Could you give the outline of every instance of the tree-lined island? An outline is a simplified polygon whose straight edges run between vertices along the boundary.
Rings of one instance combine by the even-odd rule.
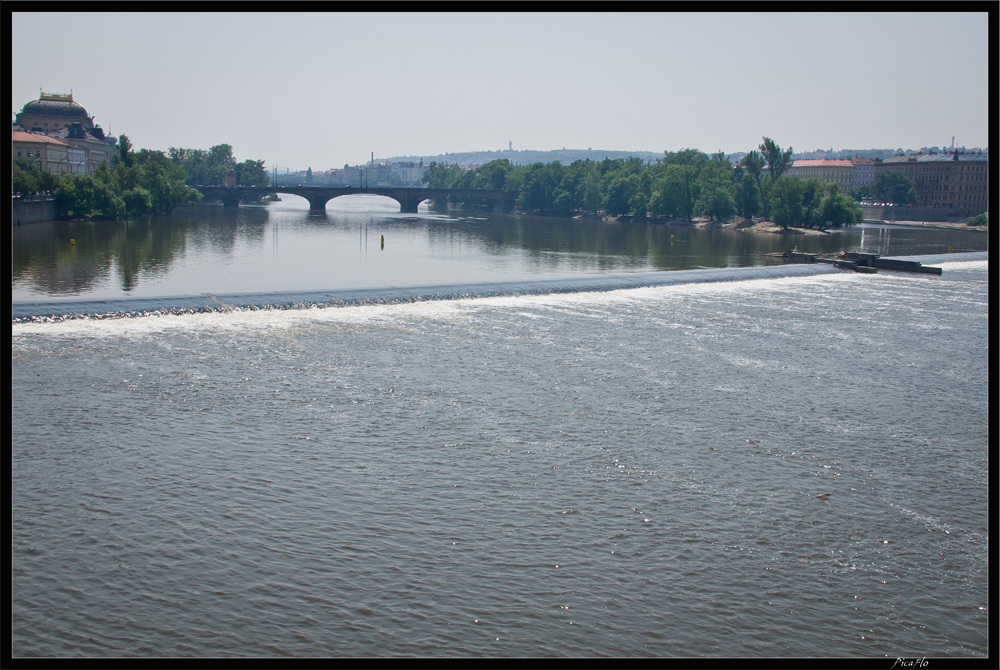
[[[862,212],[853,199],[839,192],[838,186],[815,179],[803,180],[782,175],[792,165],[791,149],[783,150],[769,138],[734,166],[722,151],[709,156],[696,148],[667,153],[655,162],[632,158],[600,161],[577,160],[567,167],[556,161],[515,167],[505,159],[493,161],[475,170],[462,171],[458,166],[432,164],[423,181],[432,188],[499,188],[516,195],[517,207],[524,213],[565,216],[577,214],[657,220],[691,219],[696,216],[718,221],[734,216],[770,218],[781,227],[835,228],[861,221]]]

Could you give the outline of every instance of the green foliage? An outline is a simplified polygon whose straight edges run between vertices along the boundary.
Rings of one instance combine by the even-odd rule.
[[[770,138],[763,136],[763,141],[759,148],[763,156],[767,162],[772,182],[776,182],[783,174],[794,162],[791,157],[792,151],[792,146],[784,151]]]
[[[185,183],[189,185],[223,185],[226,172],[230,170],[237,171],[238,179],[241,172],[234,157],[231,145],[221,144],[212,147],[208,150],[169,148],[167,154],[171,162],[183,169],[186,176]],[[264,178],[262,183],[248,183],[244,185],[257,185],[264,186],[269,183],[266,173],[263,169],[263,161],[251,161],[252,165],[257,163]]]
[[[736,213],[736,206],[735,201],[729,189],[723,186],[717,186],[713,188],[703,189],[694,210],[696,215],[708,216],[715,220],[720,220],[732,216]]]
[[[981,213],[977,215],[970,218],[966,221],[967,225],[972,226],[988,226],[988,213]]]
[[[820,216],[820,229],[838,228],[859,223],[863,220],[863,211],[852,198],[839,193],[838,185],[832,184],[829,195],[823,199]]]
[[[687,148],[677,152],[672,152],[668,151],[664,152],[663,164],[668,165],[689,166],[699,171],[709,162],[709,158],[707,154],[696,149]]]
[[[890,171],[877,173],[871,186],[871,193],[876,199],[890,203],[899,204],[911,204],[916,203],[917,199],[916,191],[912,180],[903,173]]]
[[[751,217],[770,207],[769,190],[773,178],[764,174],[765,154],[752,150],[735,170],[724,151],[709,155],[697,149],[689,148],[674,152],[667,150],[662,158],[652,164],[634,156],[627,159],[577,160],[567,167],[558,162],[514,166],[506,159],[492,161],[476,170],[462,170],[459,166],[431,163],[421,180],[430,188],[503,189],[516,198],[516,205],[524,212],[567,215],[575,211],[597,213],[602,210],[609,216],[631,214],[635,217],[691,217],[695,212],[719,219],[738,213]],[[783,150],[767,137],[760,148],[778,156],[772,166],[778,178],[790,163],[791,149]],[[822,201],[809,192],[810,213],[816,211]],[[451,200],[478,201],[474,196],[453,196]],[[796,213],[796,222],[801,223],[802,213]]]
[[[760,213],[760,206],[761,204],[756,181],[752,175],[748,173],[744,174],[738,185],[735,198],[737,210],[740,215],[746,218],[750,218]]]
[[[638,219],[645,219],[647,215],[647,201],[648,199],[645,193],[640,190],[631,197],[629,201],[629,209],[633,216]]]
[[[859,223],[863,218],[863,210],[848,196],[841,194],[837,185],[825,183],[818,179],[800,180],[793,177],[781,177],[774,184],[770,191],[772,220],[785,228],[792,227],[806,227],[819,229],[838,228]]]
[[[755,150],[751,150],[740,162],[741,166],[745,168],[747,173],[753,178],[758,190],[759,202],[760,209],[766,216],[768,203],[765,195],[762,175],[764,166],[766,162],[765,158]]]
[[[458,165],[439,164],[432,162],[422,177],[422,182],[427,184],[428,188],[456,188],[460,187],[462,171]]]
[[[95,216],[112,219],[127,216],[141,216],[154,213],[167,213],[177,206],[197,201],[201,197],[197,191],[184,185],[184,170],[161,152],[142,149],[136,153],[127,137],[123,135],[119,138],[117,159],[112,169],[104,162],[93,175],[77,174],[62,174],[54,188],[57,206],[63,214],[73,216]]]
[[[18,192],[25,196],[31,195],[38,191],[53,191],[59,179],[58,175],[47,172],[42,172],[38,164],[27,160],[22,157],[14,157],[12,168],[12,192]]]
[[[822,210],[825,190],[831,186],[815,178],[801,181],[801,190],[803,214],[802,219],[797,225],[813,228],[825,228]],[[832,185],[836,190],[836,185]]]
[[[492,161],[482,166],[477,170],[473,183],[473,188],[499,189],[504,189],[507,176],[513,168],[508,159],[501,159]]]
[[[616,216],[629,213],[631,200],[638,190],[639,182],[637,175],[627,175],[623,169],[610,185],[603,203],[605,212],[610,216]]]
[[[523,211],[546,214],[556,210],[554,198],[556,189],[562,183],[564,167],[557,160],[546,165],[539,162],[528,166],[521,183],[517,204]],[[572,201],[564,198],[560,206],[572,205]]]
[[[84,174],[63,175],[56,188],[55,195],[57,207],[66,214],[73,216],[90,216],[96,212],[100,214],[99,201],[106,201],[107,197],[99,197],[98,190],[107,191],[106,185],[96,180],[93,176]]]
[[[590,213],[597,213],[603,198],[600,170],[595,164],[587,160],[585,163],[589,164],[584,167],[585,173],[581,187],[582,191],[580,201],[583,208]]]
[[[122,134],[118,139],[117,147],[118,151],[118,163],[130,168],[132,162],[132,144],[126,135]]]
[[[141,187],[136,187],[122,193],[121,198],[124,203],[127,216],[142,216],[148,214],[153,208],[153,198],[149,191]]]
[[[803,182],[793,177],[781,177],[774,182],[769,192],[771,219],[786,229],[801,224],[804,217],[804,212],[802,204],[802,188]]]
[[[12,172],[12,192],[19,193],[26,196],[34,193],[39,190],[39,171],[30,169],[23,169],[19,164],[14,164]]]
[[[675,163],[667,166],[662,177],[656,184],[649,203],[649,211],[651,215],[656,216],[679,217],[690,218],[694,210],[694,202],[692,196],[692,184],[696,177],[696,168],[690,165],[681,165]]]

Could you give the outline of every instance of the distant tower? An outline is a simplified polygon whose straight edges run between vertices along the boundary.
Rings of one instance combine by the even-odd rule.
[[[509,151],[512,151],[512,141],[509,141]]]

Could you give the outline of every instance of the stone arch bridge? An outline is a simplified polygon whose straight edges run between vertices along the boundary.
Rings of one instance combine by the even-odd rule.
[[[221,200],[224,206],[238,206],[240,200],[249,198],[258,199],[273,193],[297,195],[306,199],[310,204],[310,211],[324,211],[328,201],[340,196],[365,194],[389,197],[399,202],[402,213],[416,213],[419,204],[427,199],[444,198],[453,195],[469,198],[485,199],[492,206],[494,212],[510,213],[514,206],[515,197],[501,189],[446,189],[402,187],[334,187],[312,186],[247,187],[195,186],[205,198]]]

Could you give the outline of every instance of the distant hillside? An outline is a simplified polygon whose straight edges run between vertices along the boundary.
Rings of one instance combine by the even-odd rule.
[[[406,161],[418,162],[422,159],[425,165],[432,162],[464,165],[482,165],[491,161],[506,158],[514,165],[525,165],[538,162],[547,163],[558,161],[564,165],[568,165],[577,160],[589,159],[600,162],[607,158],[614,160],[619,158],[638,157],[644,160],[654,161],[663,157],[663,152],[612,150],[563,150],[540,151],[530,150],[476,151],[442,154],[431,156],[399,156],[377,159],[377,161],[399,162]]]
[[[638,157],[645,161],[654,162],[664,156],[663,152],[645,151],[574,149],[562,149],[545,151],[531,150],[474,151],[423,156],[395,156],[387,158],[378,158],[375,162],[388,162],[392,163],[423,160],[425,165],[434,162],[441,164],[455,164],[465,166],[482,165],[491,161],[505,158],[515,165],[526,165],[539,162],[547,164],[556,161],[568,166],[574,161],[588,159],[599,162],[607,158],[614,160],[621,158]],[[843,159],[857,157],[872,158],[887,158],[899,153],[916,153],[917,150],[887,149],[858,149],[826,150],[818,149],[813,151],[797,152],[792,154],[792,159],[811,159],[820,158]],[[732,162],[738,162],[747,152],[739,151],[726,154]],[[940,151],[937,147],[929,148],[923,147],[923,151],[935,150]],[[711,156],[714,151],[704,151]]]

